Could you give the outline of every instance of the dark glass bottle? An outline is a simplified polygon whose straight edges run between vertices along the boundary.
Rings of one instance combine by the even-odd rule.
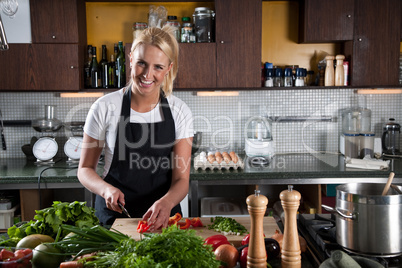
[[[119,51],[116,60],[116,71],[117,87],[120,88],[124,87],[126,83],[125,61],[125,57],[124,52],[123,43],[124,42],[120,41],[118,43]]]
[[[87,60],[84,65],[84,86],[87,88],[91,87],[91,72],[92,54],[92,45],[88,45],[87,48]]]
[[[111,56],[110,54],[110,61],[108,64],[108,83],[109,83],[108,87],[111,88],[116,88],[117,86],[116,72],[116,68],[115,61],[113,53]]]
[[[101,82],[99,66],[97,59],[96,52],[96,47],[93,47],[92,54],[91,79],[91,86],[92,88],[96,88],[100,87]]]
[[[102,45],[102,58],[100,62],[99,63],[100,69],[101,83],[100,87],[107,88],[108,88],[108,67],[107,54],[107,50],[106,45]]]

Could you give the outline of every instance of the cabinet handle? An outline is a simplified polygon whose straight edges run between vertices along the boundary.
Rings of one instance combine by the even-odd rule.
[[[347,18],[351,18],[352,17],[349,13],[347,16]]]
[[[53,34],[52,39],[56,39],[56,36],[54,35]]]
[[[358,38],[358,41],[361,42],[362,40],[362,38]]]
[[[220,41],[221,44],[224,44],[224,41]]]
[[[74,69],[74,66],[70,66],[71,69]]]

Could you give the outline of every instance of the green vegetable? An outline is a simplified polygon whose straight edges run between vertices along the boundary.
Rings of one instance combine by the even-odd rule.
[[[218,232],[220,232],[226,235],[230,234],[239,235],[243,235],[243,234],[248,232],[246,228],[235,220],[235,219],[228,217],[217,216],[213,218],[211,218],[212,225],[208,225],[208,229],[212,229]]]
[[[140,241],[136,241],[130,238],[123,240],[119,246],[114,251],[100,252],[95,256],[95,260],[86,262],[86,265],[98,267],[136,267],[163,268],[178,267],[211,268],[216,268],[220,266],[221,262],[217,260],[210,246],[205,246],[202,238],[196,235],[194,230],[183,230],[174,225],[162,230],[162,233],[143,233],[144,238]]]
[[[70,203],[66,202],[54,201],[52,206],[41,210],[36,210],[36,216],[35,214],[34,219],[18,227],[15,225],[9,228],[7,233],[10,238],[18,238],[20,239],[31,234],[45,234],[55,238],[60,227],[63,224],[73,225],[81,228],[86,227],[91,227],[100,223],[98,219],[95,215],[94,209],[86,206],[86,202],[81,202],[75,201]],[[67,232],[60,235],[65,236]]]

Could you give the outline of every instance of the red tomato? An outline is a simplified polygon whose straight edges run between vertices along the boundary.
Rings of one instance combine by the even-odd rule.
[[[230,244],[231,243],[227,240],[226,236],[218,234],[219,235],[214,235],[207,238],[204,241],[205,244],[208,244],[212,246],[214,252],[220,245],[226,244]]]
[[[11,251],[3,248],[0,252],[0,260],[6,260],[10,258],[14,257],[14,253]]]
[[[21,250],[17,250],[14,252],[14,256],[18,259],[22,259],[21,258],[25,257],[24,251],[20,249]]]

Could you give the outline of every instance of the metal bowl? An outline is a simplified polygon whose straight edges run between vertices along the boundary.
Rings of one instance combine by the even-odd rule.
[[[194,155],[199,149],[201,145],[202,141],[202,132],[194,131],[193,141],[192,146],[192,155]]]

